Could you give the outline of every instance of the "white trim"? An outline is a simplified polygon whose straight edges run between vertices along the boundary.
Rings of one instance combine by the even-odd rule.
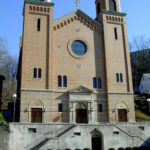
[[[33,89],[21,88],[21,91],[29,91],[33,92],[31,91],[36,92],[55,92],[58,93],[66,92],[70,91],[66,89],[67,90],[59,90],[45,89]],[[123,94],[132,95],[135,93],[131,92],[103,92],[93,91],[93,94]]]

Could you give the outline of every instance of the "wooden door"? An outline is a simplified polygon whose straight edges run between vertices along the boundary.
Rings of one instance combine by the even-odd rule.
[[[87,123],[87,110],[85,109],[77,109],[76,112],[76,122],[79,123]]]
[[[118,121],[121,122],[127,122],[127,113],[126,109],[118,109]]]
[[[92,137],[92,150],[102,150],[102,142],[101,137]]]
[[[42,122],[42,108],[32,108],[31,121],[31,122],[40,123]]]

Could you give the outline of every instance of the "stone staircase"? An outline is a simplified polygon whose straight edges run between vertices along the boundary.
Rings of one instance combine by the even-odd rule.
[[[127,135],[134,138],[134,137],[139,139],[143,142],[145,142],[147,138],[143,133],[142,130],[141,130],[137,127],[136,129],[135,126],[131,128],[130,128],[127,126],[122,126],[121,124],[121,126],[114,124],[114,126]]]
[[[72,130],[72,129],[76,127],[76,125],[67,125],[57,130],[52,133],[45,133],[41,138],[34,140],[36,141],[29,144],[26,146],[25,145],[25,150],[34,150],[36,148],[40,148],[45,145],[48,141],[53,140],[55,140],[59,138],[63,135],[67,133]]]

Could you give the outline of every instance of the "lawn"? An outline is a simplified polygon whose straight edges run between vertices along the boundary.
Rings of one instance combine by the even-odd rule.
[[[135,112],[136,118],[136,120],[140,122],[143,121],[150,121],[150,116],[144,113],[140,110],[136,110]]]
[[[6,122],[1,112],[0,114],[0,124],[5,124]]]

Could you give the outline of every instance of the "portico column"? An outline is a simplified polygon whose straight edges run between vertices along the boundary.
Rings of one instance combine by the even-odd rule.
[[[74,112],[73,107],[73,102],[70,102],[69,105],[69,122],[72,123],[73,123],[73,110]]]
[[[91,102],[88,102],[88,123],[92,123],[93,121],[92,111],[92,107]]]
[[[75,111],[76,103],[73,103],[73,123],[76,123],[75,117],[75,113],[76,109]]]

